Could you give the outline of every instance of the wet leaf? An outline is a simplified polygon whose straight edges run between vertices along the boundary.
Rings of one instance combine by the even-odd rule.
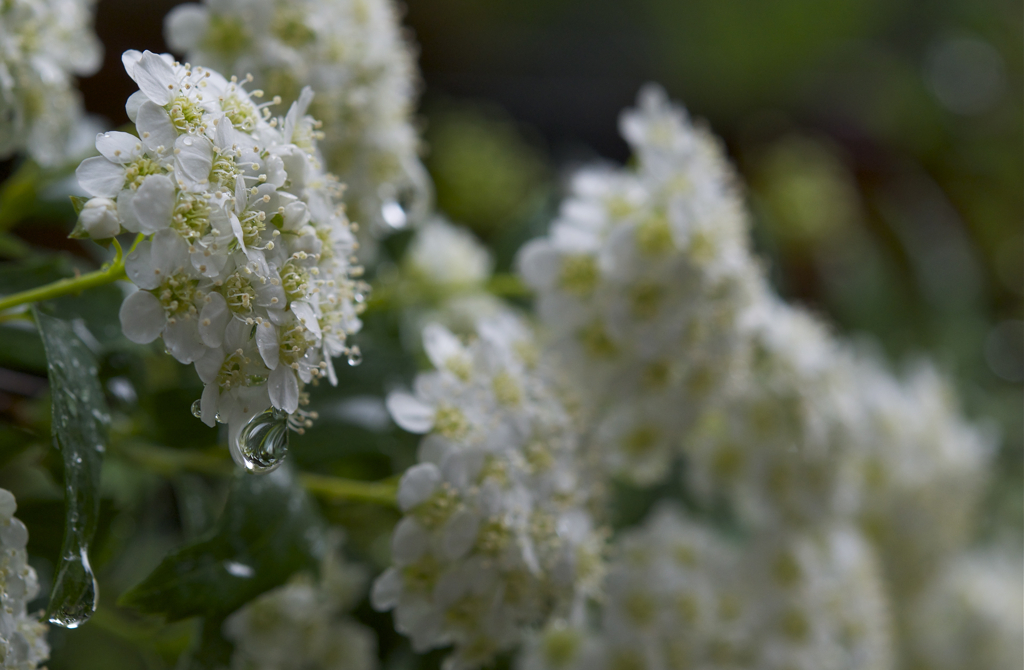
[[[65,505],[65,528],[60,557],[48,611],[50,621],[71,628],[77,627],[91,616],[96,607],[97,585],[88,560],[89,545],[95,532],[99,513],[100,475],[109,417],[103,393],[97,375],[97,364],[90,349],[80,340],[71,324],[35,309],[34,314],[46,353],[52,400],[52,434],[64,461]]]
[[[123,595],[119,603],[152,614],[161,614],[171,621],[199,615],[214,618],[229,613],[260,594],[283,583],[296,571],[307,569],[316,570],[325,549],[324,524],[317,511],[286,465],[270,474],[254,475],[239,472],[234,481],[223,513],[215,528],[202,539],[170,554],[144,581]]]

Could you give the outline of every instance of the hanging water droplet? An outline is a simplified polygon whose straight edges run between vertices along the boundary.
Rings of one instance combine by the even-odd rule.
[[[202,414],[201,404],[201,400],[195,400],[191,406],[191,412],[193,416],[197,418],[201,418]]]
[[[219,412],[218,411],[215,415],[215,421],[222,424],[227,423],[227,421],[225,417]]]
[[[362,363],[363,358],[360,350],[358,346],[350,348],[348,352],[347,359],[348,365],[353,367],[357,366]]]
[[[66,556],[62,562],[53,587],[49,610],[50,614],[48,618],[51,623],[65,628],[74,629],[87,621],[96,610],[98,589],[97,583],[88,561],[87,548],[83,547],[78,556],[72,555]]]
[[[385,223],[394,229],[399,230],[405,227],[408,221],[408,217],[404,208],[397,200],[389,198],[383,202],[381,210],[381,216]]]
[[[246,469],[254,473],[267,473],[279,467],[283,463],[287,453],[289,438],[287,422],[288,414],[275,408],[271,408],[253,417],[242,429],[238,438],[240,450],[244,460]]]

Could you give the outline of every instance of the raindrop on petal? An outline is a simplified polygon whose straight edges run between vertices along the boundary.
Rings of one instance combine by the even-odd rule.
[[[193,416],[197,418],[201,418],[202,414],[201,405],[201,400],[195,400],[191,406],[191,412]]]
[[[240,450],[247,470],[254,473],[267,473],[279,467],[284,461],[288,450],[289,434],[287,423],[288,414],[282,410],[271,408],[253,417],[242,429],[238,438]]]

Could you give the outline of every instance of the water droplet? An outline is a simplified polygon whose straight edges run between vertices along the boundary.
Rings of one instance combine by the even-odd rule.
[[[223,562],[224,569],[230,574],[236,577],[249,579],[255,576],[255,571],[251,566],[234,561],[227,560]]]
[[[201,400],[195,400],[191,406],[191,412],[193,416],[197,418],[201,418],[202,414],[201,405]]]
[[[385,223],[397,230],[403,229],[406,225],[408,221],[408,217],[406,211],[398,201],[394,199],[388,199],[383,202],[381,210],[381,216]]]
[[[96,610],[98,590],[98,586],[88,561],[87,548],[83,547],[78,556],[67,556],[61,563],[52,592],[50,607],[49,622],[65,628],[74,629],[87,621]]]
[[[347,361],[348,365],[353,367],[357,366],[362,363],[363,358],[360,350],[358,346],[349,349],[347,357]]]
[[[284,461],[288,449],[289,435],[287,424],[288,414],[275,408],[271,408],[253,417],[242,429],[238,438],[240,450],[244,460],[246,469],[254,473],[267,473],[279,467]]]

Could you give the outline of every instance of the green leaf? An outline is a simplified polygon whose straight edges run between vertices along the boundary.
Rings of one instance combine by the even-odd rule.
[[[233,644],[225,639],[222,633],[225,616],[203,618],[199,634],[192,647],[187,653],[186,659],[179,660],[178,667],[184,670],[220,670],[230,667],[231,656],[233,652]]]
[[[89,199],[84,197],[72,195],[69,196],[74,210],[76,214],[80,214]]]
[[[269,474],[255,475],[239,472],[233,482],[224,511],[215,528],[204,538],[170,554],[144,581],[123,595],[119,603],[152,614],[163,614],[168,622],[199,615],[213,619],[231,612],[258,595],[285,582],[296,571],[317,568],[326,547],[323,522],[306,493],[296,482],[290,470],[285,466]]]
[[[46,353],[52,400],[52,433],[64,460],[65,504],[65,529],[60,558],[48,611],[51,621],[73,628],[87,620],[95,610],[97,594],[96,580],[89,565],[88,554],[89,544],[95,532],[99,511],[100,475],[109,417],[103,393],[97,375],[97,364],[90,350],[77,336],[69,323],[34,308],[34,314]]]

